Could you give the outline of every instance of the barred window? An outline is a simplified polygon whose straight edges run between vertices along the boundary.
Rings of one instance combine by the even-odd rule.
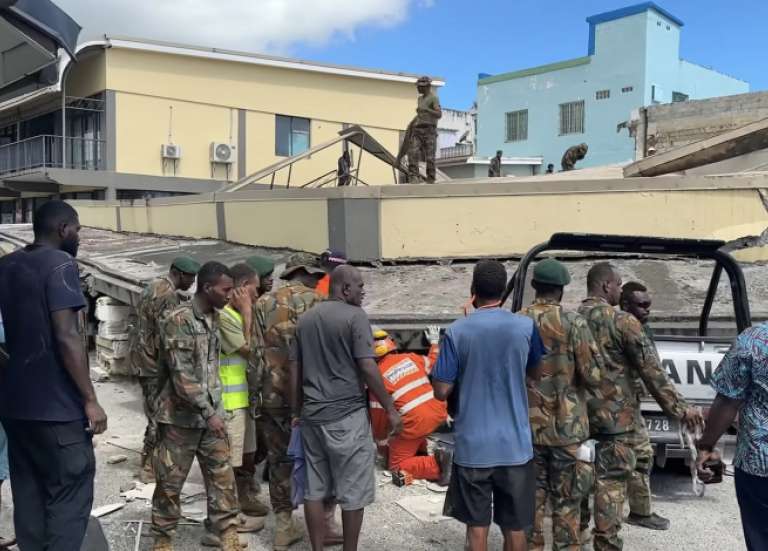
[[[631,86],[627,86],[622,88],[622,93],[628,93],[633,91],[635,87]]]
[[[528,140],[528,109],[506,113],[506,140],[507,142]]]
[[[597,100],[601,100],[610,98],[610,90],[601,90],[596,92],[596,98]]]
[[[577,134],[584,133],[585,103],[583,99],[579,101],[560,104],[560,135]]]

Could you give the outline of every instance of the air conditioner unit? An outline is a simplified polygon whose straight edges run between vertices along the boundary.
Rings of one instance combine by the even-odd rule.
[[[215,163],[230,164],[235,161],[235,153],[234,155],[235,146],[224,143],[212,142],[210,148],[210,162]]]
[[[174,144],[163,144],[161,147],[161,157],[164,159],[181,159],[181,146]]]

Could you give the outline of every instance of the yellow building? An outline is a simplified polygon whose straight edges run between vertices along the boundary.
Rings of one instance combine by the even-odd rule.
[[[75,63],[66,54],[58,60],[58,78],[47,84],[27,85],[22,94],[14,94],[13,85],[0,82],[0,200],[3,222],[29,221],[36,199],[56,195],[71,199],[127,199],[214,191],[274,163],[337,137],[346,126],[360,125],[385,148],[396,153],[406,126],[415,113],[417,75],[395,73],[166,43],[109,37],[77,46]],[[264,184],[298,187],[324,174],[335,173],[344,145],[340,142],[279,173]],[[367,155],[359,165],[358,179],[371,186],[394,183],[392,166]],[[353,165],[359,161],[351,145]]]

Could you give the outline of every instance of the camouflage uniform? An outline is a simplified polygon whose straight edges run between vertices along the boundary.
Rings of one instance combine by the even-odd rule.
[[[581,444],[590,437],[587,404],[587,389],[597,389],[600,383],[603,366],[602,359],[584,318],[573,312],[563,312],[558,302],[536,299],[533,304],[519,312],[534,320],[548,352],[542,361],[542,378],[534,389],[529,389],[529,410],[537,471],[536,512],[533,530],[530,539],[530,549],[542,550],[545,544],[543,528],[547,499],[551,499],[553,526],[553,549],[576,551],[580,550],[580,503],[591,493],[594,482],[593,466],[587,462],[577,460],[576,455]]]
[[[640,407],[636,385],[639,377],[667,415],[681,419],[688,406],[679,394],[660,363],[652,341],[646,336],[639,321],[630,314],[618,312],[602,298],[588,297],[578,311],[586,318],[603,358],[605,368],[600,388],[600,397],[590,401],[590,428],[598,443],[596,447],[596,484],[594,508],[595,520],[594,551],[621,550],[624,543],[619,536],[627,485],[636,464],[634,449],[638,437],[635,431]]]
[[[579,145],[571,147],[564,154],[561,161],[561,166],[563,171],[569,171],[574,169],[577,161],[584,159],[588,150],[587,144],[579,144]]]
[[[224,416],[221,404],[221,384],[218,371],[219,343],[217,314],[206,315],[200,312],[194,301],[171,310],[161,324],[162,344],[166,357],[169,377],[162,389],[157,402],[158,441],[154,462],[157,484],[153,497],[152,530],[156,536],[172,536],[180,516],[180,494],[194,458],[198,459],[208,495],[208,518],[214,531],[220,533],[230,526],[238,526],[238,504],[233,470],[231,466],[228,439],[219,438],[210,431],[206,420],[214,414]]]
[[[299,316],[321,300],[318,294],[312,289],[292,279],[279,289],[259,298],[256,305],[254,319],[253,348],[256,365],[255,377],[258,381],[258,416],[257,423],[263,432],[267,445],[267,455],[271,504],[275,513],[294,510],[291,501],[291,477],[293,461],[287,454],[291,431],[291,414],[288,398],[290,380],[288,366],[289,352]]]
[[[161,381],[160,348],[160,338],[159,321],[167,311],[178,306],[182,300],[170,278],[165,277],[153,281],[143,290],[137,308],[137,320],[132,337],[130,355],[134,372],[138,377],[144,400],[144,412],[147,418],[142,457],[143,462],[150,458],[157,442],[157,424],[155,420],[156,400],[162,385]]]
[[[636,377],[635,381],[636,391],[638,395],[638,409],[636,413],[635,435],[633,449],[636,459],[635,468],[628,483],[627,492],[630,512],[643,516],[651,516],[651,500],[650,477],[653,465],[653,449],[645,421],[640,410],[640,399],[648,394],[640,377]],[[653,334],[648,325],[643,326],[643,331],[647,338],[653,342]]]
[[[437,131],[437,122],[439,118],[423,110],[427,109],[440,109],[439,99],[432,90],[418,98],[417,116],[411,124],[409,133],[408,156],[408,163],[409,183],[416,183],[420,182],[419,169],[419,162],[422,158],[426,164],[427,182],[434,182],[436,177],[435,159],[436,155]]]

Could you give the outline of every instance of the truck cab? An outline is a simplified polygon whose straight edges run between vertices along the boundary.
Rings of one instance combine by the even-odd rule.
[[[695,260],[692,268],[710,271],[700,275],[708,277],[709,284],[700,305],[687,304],[685,308],[698,307],[698,317],[668,315],[662,320],[655,320],[652,312],[651,321],[655,343],[663,366],[678,389],[688,402],[702,407],[706,416],[715,394],[709,383],[713,372],[737,335],[751,325],[750,311],[743,272],[735,259],[723,249],[724,241],[565,233],[556,233],[547,241],[531,249],[521,260],[508,285],[505,301],[509,299],[512,311],[518,311],[532,300],[533,292],[530,286],[532,267],[536,260],[546,257],[557,257],[563,260],[594,262],[625,258],[640,258],[659,263],[659,270],[667,262]],[[671,457],[689,458],[678,420],[668,418],[647,391],[642,404],[642,411],[656,454],[656,463],[661,466]],[[735,443],[735,431],[730,431],[721,442],[729,455]],[[728,313],[714,317],[712,313],[716,298],[722,310],[723,304],[730,304]]]

